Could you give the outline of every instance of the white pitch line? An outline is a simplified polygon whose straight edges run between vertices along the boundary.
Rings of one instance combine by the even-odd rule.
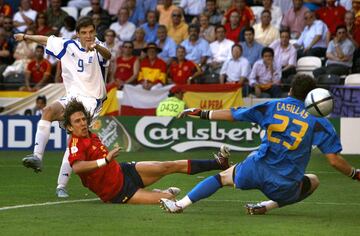
[[[10,210],[14,209],[23,208],[33,207],[42,206],[55,205],[71,203],[84,202],[88,202],[92,201],[99,200],[99,198],[93,198],[91,199],[86,199],[70,200],[64,201],[48,202],[40,203],[30,204],[18,205],[3,207],[0,208],[0,211]]]
[[[87,202],[101,200],[98,198],[93,198],[91,199],[83,199],[73,200],[63,201],[49,202],[32,204],[16,205],[12,206],[2,207],[1,206],[0,211],[10,210],[15,209],[33,207],[43,206],[54,205],[65,204],[70,203]],[[304,202],[298,202],[301,204],[305,204],[326,205],[330,205],[349,206],[360,206],[360,203],[346,203],[326,202],[313,202],[308,201]],[[205,202],[235,202],[244,203],[255,202],[259,202],[262,200],[246,200],[248,201],[240,200],[232,200],[226,199],[218,200],[206,199],[202,201]]]

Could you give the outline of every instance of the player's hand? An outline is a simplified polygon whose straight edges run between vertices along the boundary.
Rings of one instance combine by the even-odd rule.
[[[190,117],[197,118],[205,119],[209,119],[210,110],[204,110],[197,108],[190,108],[182,111],[178,116],[178,118]]]
[[[115,148],[110,151],[109,152],[107,156],[106,155],[106,159],[108,163],[110,162],[117,157],[120,151],[121,149],[122,151],[122,147],[117,147]]]
[[[20,42],[24,40],[24,35],[26,34],[20,33],[16,33],[18,34],[14,34],[14,37],[17,42]]]

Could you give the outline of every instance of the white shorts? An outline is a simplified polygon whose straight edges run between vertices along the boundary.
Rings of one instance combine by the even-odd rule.
[[[79,95],[73,96],[69,95],[71,96],[65,96],[61,98],[58,100],[56,101],[58,102],[65,108],[68,103],[73,99],[75,98],[77,101],[82,102],[86,110],[90,112],[91,118],[91,122],[90,126],[92,126],[95,121],[99,116],[102,109],[103,101],[103,100],[83,96]]]

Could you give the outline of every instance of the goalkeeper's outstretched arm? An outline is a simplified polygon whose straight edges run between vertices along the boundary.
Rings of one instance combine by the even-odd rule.
[[[230,110],[229,109],[223,110],[204,110],[197,108],[188,108],[181,112],[178,117],[181,118],[188,117],[192,117],[204,119],[213,120],[222,120],[233,121],[233,118]]]
[[[25,40],[29,40],[35,42],[44,46],[46,46],[48,38],[47,36],[39,35],[31,35],[20,33],[16,34],[14,34],[14,37],[17,42],[19,42]]]
[[[360,169],[356,169],[349,164],[341,155],[334,153],[329,153],[331,154],[326,154],[327,159],[331,166],[338,170],[340,172],[352,178],[352,179],[360,181]]]

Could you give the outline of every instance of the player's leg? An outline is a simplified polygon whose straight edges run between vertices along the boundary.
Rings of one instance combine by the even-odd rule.
[[[63,118],[64,106],[59,102],[57,101],[45,107],[40,121],[38,122],[37,129],[35,137],[35,143],[33,155],[29,155],[22,160],[25,167],[32,168],[36,171],[35,172],[41,171],[42,167],[42,160],[45,148],[50,136],[51,122],[57,120],[62,120]]]
[[[65,198],[69,197],[68,193],[66,189],[68,183],[72,172],[72,169],[70,165],[68,160],[69,154],[69,149],[67,148],[64,154],[61,166],[59,172],[56,191],[56,195],[60,198]]]
[[[318,178],[316,175],[312,174],[305,174],[303,178],[302,182],[300,186],[300,193],[294,200],[284,203],[280,202],[280,203],[277,202],[272,200],[264,201],[259,203],[253,204],[249,204],[245,205],[248,214],[255,215],[264,214],[269,211],[273,209],[274,209],[295,203],[303,200],[312,194],[318,187],[320,183]]]
[[[127,203],[132,204],[158,204],[161,198],[162,199],[174,199],[175,196],[172,194],[168,192],[161,192],[149,191],[141,188],[136,191],[136,192],[127,202]]]
[[[191,175],[203,172],[212,170],[216,170],[227,169],[229,166],[229,162],[228,158],[230,155],[229,150],[226,146],[222,146],[218,154],[215,154],[213,160],[182,160],[159,162],[155,161],[143,162],[138,162],[136,165],[136,169],[143,181],[144,186],[148,186],[156,182],[163,177],[170,174],[177,173],[186,173]]]
[[[171,200],[165,199],[161,199],[160,203],[162,208],[172,213],[178,213],[183,211],[183,209],[196,202],[202,199],[207,198],[214,194],[216,191],[224,186],[234,186],[233,175],[235,167],[234,165],[226,170],[214,176],[209,177],[202,181],[193,188],[185,197],[180,200],[176,202]]]

